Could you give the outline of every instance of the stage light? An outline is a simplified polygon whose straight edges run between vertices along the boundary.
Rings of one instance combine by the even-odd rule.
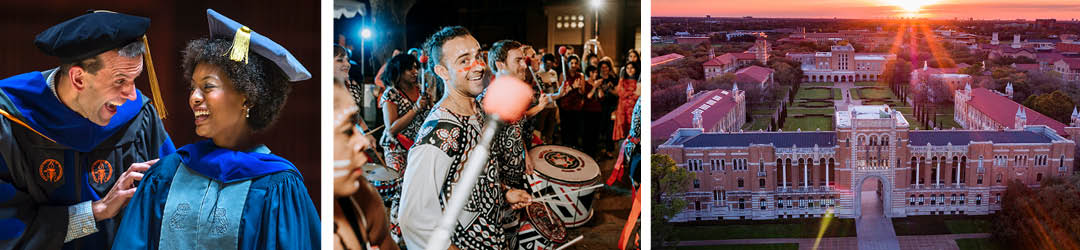
[[[370,38],[372,34],[370,29],[366,28],[363,28],[360,33],[361,38],[366,39]]]
[[[602,3],[602,0],[591,0],[590,3],[593,8],[597,8],[601,7]]]

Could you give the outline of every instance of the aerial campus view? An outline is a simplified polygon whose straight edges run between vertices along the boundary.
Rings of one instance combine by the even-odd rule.
[[[1080,128],[1080,1],[860,0],[725,2],[697,0],[652,1],[651,60],[651,158],[652,247],[658,249],[1080,249],[1080,180],[1075,159]]]

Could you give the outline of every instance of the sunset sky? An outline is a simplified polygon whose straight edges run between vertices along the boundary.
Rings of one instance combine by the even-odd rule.
[[[937,19],[967,18],[984,19],[1018,19],[1055,18],[1061,21],[1080,19],[1080,0],[1026,0],[1022,1],[1010,0],[809,0],[774,0],[756,1],[734,0],[652,0],[652,16],[688,16],[739,17],[743,16],[766,17],[853,18],[883,18],[905,16],[916,16]],[[931,3],[925,6],[912,8],[911,4],[920,5],[919,3]],[[918,13],[912,13],[909,9],[919,9]],[[907,5],[907,10],[897,5]]]

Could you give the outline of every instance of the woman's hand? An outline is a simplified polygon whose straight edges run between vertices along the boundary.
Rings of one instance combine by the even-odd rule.
[[[511,203],[511,208],[517,210],[515,209],[520,209],[525,207],[532,203],[532,197],[527,191],[519,189],[510,189],[505,195],[508,202]]]
[[[421,95],[417,100],[416,105],[414,105],[414,110],[418,110],[417,111],[421,110],[428,109],[431,102],[427,95]]]

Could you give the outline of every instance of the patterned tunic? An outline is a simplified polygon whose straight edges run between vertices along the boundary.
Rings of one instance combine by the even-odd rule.
[[[491,146],[491,157],[497,165],[502,183],[513,188],[526,189],[527,185],[525,179],[525,170],[526,166],[525,157],[526,144],[531,137],[527,129],[529,124],[528,117],[521,117],[523,118],[512,123],[506,124],[499,129],[493,139],[493,143]],[[477,97],[478,104],[481,103],[486,92]],[[536,104],[535,97],[530,107]]]
[[[386,160],[386,164],[390,167],[400,172],[404,172],[408,150],[401,143],[398,139],[396,134],[391,134],[388,128],[385,128],[380,139],[380,146],[384,148],[384,153]],[[414,103],[403,93],[395,88],[387,88],[381,96],[379,101],[380,105],[386,102],[394,103],[397,107],[397,117],[405,116],[404,115],[414,108]],[[402,130],[398,133],[411,140],[414,140],[424,120],[427,110],[419,110],[410,123]]]
[[[428,192],[437,191],[439,210],[444,213],[456,185],[464,170],[469,155],[478,142],[484,117],[479,113],[473,116],[460,116],[440,107],[431,111],[418,134],[416,143],[410,150],[410,166],[406,173],[405,178],[401,219],[407,242],[427,239],[409,239],[415,235],[421,238],[431,236],[422,234],[424,230],[415,217],[405,218],[412,215],[424,216],[430,208],[412,207],[413,201],[422,204],[423,200],[412,200],[413,188],[425,188],[414,192]],[[458,223],[451,238],[451,243],[461,249],[509,249],[513,234],[506,231],[503,227],[510,208],[505,199],[505,193],[500,184],[499,170],[492,164],[495,159],[491,158],[479,177],[471,196],[464,209],[457,219]],[[435,168],[435,177],[446,175],[442,180],[436,180],[435,190],[425,189],[427,184],[411,182],[428,182],[432,180],[416,180],[429,176],[421,172],[425,169]],[[445,172],[438,170],[449,165]]]

